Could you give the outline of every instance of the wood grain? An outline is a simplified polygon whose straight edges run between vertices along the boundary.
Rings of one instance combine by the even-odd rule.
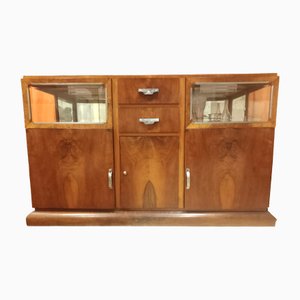
[[[121,208],[136,209],[140,209],[144,208],[149,209],[165,209],[178,208],[178,146],[179,141],[177,137],[120,137],[121,163]],[[123,171],[127,171],[127,175],[123,175]]]
[[[220,79],[228,78],[229,81],[234,79],[238,81],[249,81],[253,80],[260,81],[274,80],[278,77],[277,73],[267,73],[235,74],[227,74],[222,74],[159,74],[137,75],[114,75],[110,74],[104,75],[57,75],[27,76],[23,76],[23,81],[28,81],[51,82],[49,83],[55,82],[58,80],[66,82],[88,82],[93,81],[102,80],[106,78],[119,79],[125,79],[127,78],[132,79],[167,78],[188,78],[192,80],[195,78],[205,79],[211,81],[220,81]]]
[[[28,215],[26,220],[28,226],[275,226],[276,218],[267,211],[263,212],[214,212],[208,213],[185,212],[141,211],[112,211],[108,212],[86,211],[35,211]]]
[[[180,124],[179,119],[179,111],[178,107],[174,106],[168,107],[132,107],[125,107],[119,106],[119,133],[149,133],[153,132],[174,133],[178,133]],[[146,125],[140,122],[139,123],[139,118],[159,118],[159,122],[152,125]]]
[[[119,117],[118,92],[118,80],[116,79],[112,79],[112,85],[113,107],[113,140],[114,156],[115,174],[114,179],[115,177],[115,195],[116,207],[120,209],[120,154],[119,133]]]
[[[113,168],[112,130],[73,130],[51,129],[27,129],[27,135],[28,151],[30,170],[32,201],[33,207],[38,208],[102,208],[113,208],[115,207],[113,190],[108,189],[107,174],[109,168]]]
[[[269,122],[239,122],[233,123],[235,122],[221,123],[222,122],[216,123],[190,123],[186,128],[190,130],[190,129],[194,130],[195,129],[207,129],[212,128],[210,129],[217,128],[246,128],[274,128],[276,124],[272,121],[267,121]]]
[[[118,92],[119,104],[146,104],[146,105],[167,103],[168,104],[175,103],[179,103],[179,78],[172,78],[166,77],[164,78],[122,78],[118,79]],[[159,88],[159,92],[151,96],[148,95],[146,96],[138,92],[138,88]]]
[[[255,74],[208,74],[190,75],[186,75],[185,78],[187,78],[189,82],[271,82],[277,79],[279,76],[275,73],[257,73]]]
[[[272,96],[271,111],[271,119],[274,124],[274,128],[276,124],[277,106],[278,101],[279,85],[279,77],[275,77],[277,78],[272,82],[273,86]]]
[[[180,116],[179,120],[180,124],[179,145],[179,196],[178,194],[179,200],[179,208],[183,209],[184,205],[184,170],[185,140],[185,79],[181,77],[180,82],[180,101],[179,105],[180,111]]]
[[[266,210],[269,204],[269,197],[272,165],[273,145],[274,129],[270,128],[249,128],[247,129],[210,129],[188,130],[186,133],[186,167],[191,169],[191,190],[186,190],[185,199],[185,208],[191,210],[210,210],[220,211],[224,210],[241,211],[255,211]]]
[[[276,73],[270,74],[215,74],[193,75],[128,75],[82,76],[25,76],[22,81],[25,124],[27,134],[33,206],[38,210],[28,216],[27,221],[28,225],[116,225],[245,226],[274,226],[276,219],[268,212],[274,131],[275,126],[279,78]],[[265,112],[261,112],[265,122],[247,123],[237,123],[191,124],[189,112],[190,87],[193,82],[261,82],[271,82],[273,99],[270,109],[270,119],[267,120]],[[39,124],[31,122],[28,86],[42,83],[48,84],[63,83],[107,83],[109,111],[107,124]],[[161,111],[161,124],[154,129],[138,129],[139,124],[132,121],[141,112],[156,112]],[[115,160],[114,191],[107,188],[107,170],[113,167],[113,155]],[[191,190],[185,190],[184,173],[185,167],[190,167],[192,176]],[[151,88],[158,87],[160,92],[151,96],[145,96],[137,92],[137,88]],[[127,177],[121,173],[124,169],[128,172]],[[144,117],[155,117],[153,113]],[[262,108],[267,112],[267,104]]]

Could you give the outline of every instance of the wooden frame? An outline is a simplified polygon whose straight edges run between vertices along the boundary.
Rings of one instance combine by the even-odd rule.
[[[275,127],[276,123],[276,118],[277,100],[278,94],[279,78],[276,74],[273,73],[269,74],[244,74],[236,75],[207,75],[191,76],[187,77],[186,82],[186,106],[185,110],[186,122],[185,124],[187,129],[210,128],[234,128],[257,127]],[[190,88],[193,83],[198,82],[208,83],[217,82],[242,82],[261,82],[266,82],[272,84],[273,88],[272,101],[271,105],[272,105],[270,112],[271,114],[270,120],[266,122],[239,122],[221,123],[211,123],[193,124],[190,120]]]
[[[24,112],[25,128],[45,128],[78,129],[82,129],[86,128],[91,129],[112,129],[112,108],[111,85],[111,81],[109,77],[105,76],[52,76],[26,76],[21,80],[22,84],[23,102]],[[106,85],[107,89],[107,122],[104,124],[98,124],[90,123],[92,124],[70,123],[35,123],[31,121],[30,112],[30,101],[29,97],[28,88],[30,85],[39,84],[50,84],[48,83],[57,84],[88,83],[93,84],[101,83]]]
[[[114,136],[114,155],[115,177],[115,197],[116,207],[118,210],[121,206],[120,201],[120,175],[121,171],[120,166],[120,151],[119,132],[118,109],[118,82],[116,78],[112,79],[113,85],[113,97],[114,101],[113,108]]]

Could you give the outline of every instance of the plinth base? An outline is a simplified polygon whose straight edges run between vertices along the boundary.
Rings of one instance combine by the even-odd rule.
[[[33,212],[26,217],[27,225],[32,226],[275,226],[276,218],[267,211],[265,212],[189,212],[167,211],[104,211],[39,211]]]

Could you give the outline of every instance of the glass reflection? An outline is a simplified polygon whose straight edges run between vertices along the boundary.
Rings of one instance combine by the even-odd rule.
[[[85,85],[77,84],[68,84],[64,85],[31,85],[29,88],[31,115],[32,122],[39,123],[105,123],[107,120],[107,101],[106,88],[104,84],[89,84]]]
[[[194,83],[191,88],[191,100],[190,113],[192,122],[196,123],[217,122],[221,122],[225,123],[230,122],[261,122],[268,121],[271,101],[272,89],[272,85],[265,83]]]

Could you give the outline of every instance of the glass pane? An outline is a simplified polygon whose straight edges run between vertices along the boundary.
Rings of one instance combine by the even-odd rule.
[[[61,122],[72,122],[73,120],[73,105],[67,101],[58,97],[58,118],[60,121]]]
[[[257,83],[254,82],[250,83],[194,83],[191,88],[191,96],[190,117],[193,123],[220,122],[226,123],[229,122],[265,122],[269,120],[271,102],[272,100],[272,85],[265,83]]]
[[[106,86],[103,84],[63,84],[59,85],[44,84],[40,85],[31,85],[29,88],[31,115],[32,122],[39,123],[97,123],[101,124],[107,122],[107,103]]]
[[[105,123],[106,121],[106,114],[107,116],[106,109],[106,104],[102,103],[99,104],[95,103],[77,103],[77,107],[78,119],[79,122],[86,122],[101,123]]]

